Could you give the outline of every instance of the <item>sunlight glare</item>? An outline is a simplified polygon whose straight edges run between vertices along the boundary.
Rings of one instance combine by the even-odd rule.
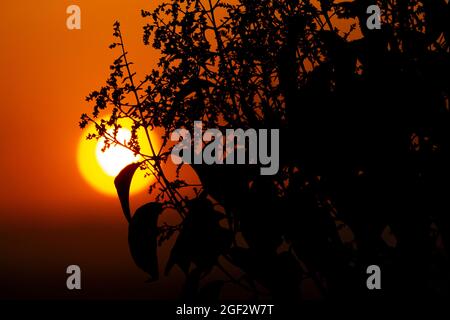
[[[131,163],[142,160],[141,156],[135,156],[133,152],[122,146],[111,144],[109,148],[102,152],[105,142],[105,138],[101,138],[97,141],[96,139],[86,140],[86,134],[95,132],[95,124],[90,124],[83,132],[78,146],[77,155],[77,162],[81,174],[88,184],[97,191],[105,195],[112,196],[118,196],[114,184],[114,179],[124,167]],[[145,176],[145,171],[141,170],[137,170],[133,178],[130,190],[130,194],[134,194],[142,191],[154,181],[154,176]],[[119,123],[121,127],[118,131],[117,136],[117,140],[122,143],[127,141],[131,138],[131,133],[130,129],[134,123],[127,119],[121,119]],[[146,137],[145,129],[140,128],[137,133],[139,146],[144,154],[152,154]],[[155,148],[159,148],[159,140],[153,132],[149,132]],[[112,131],[108,130],[111,135]]]
[[[139,156],[135,156],[133,152],[125,147],[121,145],[116,145],[112,144],[109,148],[104,151],[102,151],[105,146],[105,138],[101,138],[97,143],[96,152],[96,157],[101,167],[107,175],[114,177],[127,165],[131,163],[139,161]],[[120,128],[117,133],[117,140],[125,145],[129,141],[131,137],[131,133],[128,129]],[[114,133],[112,129],[107,132],[111,135]]]

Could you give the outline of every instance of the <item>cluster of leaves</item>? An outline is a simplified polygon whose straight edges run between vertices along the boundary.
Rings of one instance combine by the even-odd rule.
[[[154,279],[158,279],[157,243],[178,234],[165,273],[177,265],[187,274],[186,289],[190,297],[203,297],[206,290],[218,293],[224,282],[213,283],[211,287],[199,289],[199,281],[216,267],[222,270],[229,280],[259,297],[261,285],[274,299],[301,299],[304,280],[311,279],[323,297],[367,296],[364,271],[369,264],[378,264],[383,269],[384,294],[448,294],[448,261],[441,256],[433,228],[437,227],[439,241],[446,250],[450,247],[450,209],[447,197],[450,191],[450,116],[449,103],[450,77],[449,30],[450,6],[445,0],[355,0],[351,1],[243,0],[230,3],[220,0],[174,0],[160,5],[152,12],[142,11],[142,16],[150,21],[144,28],[144,42],[160,52],[159,66],[138,83],[128,61],[119,24],[115,25],[114,32],[121,54],[111,67],[111,75],[106,85],[88,96],[95,104],[92,116],[82,115],[81,127],[96,122],[97,137],[104,136],[112,143],[121,143],[105,129],[118,126],[117,121],[122,118],[133,119],[133,138],[127,146],[144,158],[143,163],[127,166],[115,181],[125,214],[130,224],[130,248],[136,263]],[[169,181],[162,167],[171,149],[168,143],[171,131],[178,128],[192,129],[195,120],[202,120],[207,128],[280,128],[282,136],[280,172],[275,177],[259,176],[252,167],[192,165],[203,185],[196,197],[188,200],[180,189],[190,186],[180,179]],[[140,166],[145,166],[156,177],[160,192],[156,202],[142,207],[132,217],[128,202],[128,189],[133,173]],[[142,127],[148,130],[158,126],[165,130],[161,150],[153,150],[151,155],[140,154],[136,131]],[[382,30],[368,30],[366,8],[377,3],[383,11]],[[158,225],[158,217],[168,207],[176,209],[183,221],[177,226]],[[242,270],[242,277],[236,279],[220,264],[223,259]],[[388,227],[392,232],[396,245],[383,241],[382,234]],[[354,235],[350,243],[343,241],[342,224]],[[97,120],[101,112],[110,114],[109,120]],[[433,277],[440,277],[439,285],[430,286]],[[356,21],[346,30],[343,21]]]

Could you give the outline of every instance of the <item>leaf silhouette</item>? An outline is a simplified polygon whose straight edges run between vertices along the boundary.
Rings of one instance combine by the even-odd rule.
[[[218,165],[192,164],[191,165],[201,181],[207,193],[222,204],[228,210],[232,210],[246,202],[246,196],[248,192],[248,186],[250,181],[258,174],[256,166],[249,166],[245,167],[237,165]]]
[[[195,264],[200,271],[209,271],[214,265],[219,255],[229,248],[232,238],[230,231],[220,226],[219,221],[224,218],[224,215],[214,210],[211,202],[203,194],[198,198],[189,202],[189,212],[183,224],[182,229],[172,250],[164,273],[168,274],[174,265],[176,264],[187,274],[189,270],[191,263]]]
[[[129,225],[129,231],[128,236],[129,248],[134,261],[138,267],[150,275],[151,280],[157,280],[159,277],[157,251],[157,241],[158,231],[157,222],[159,216],[163,210],[161,203],[151,202],[137,209]]]
[[[342,2],[335,5],[338,9],[338,17],[343,18],[353,18],[357,16],[359,12],[356,11],[358,11],[356,7],[355,2],[347,1],[346,2]]]
[[[131,212],[129,204],[129,192],[132,179],[135,172],[140,165],[140,163],[133,163],[128,165],[123,169],[121,171],[117,176],[114,181],[114,182],[118,195],[122,208],[125,217],[130,224],[131,220]]]
[[[192,130],[194,121],[200,120],[210,128],[279,128],[284,138],[280,142],[280,172],[274,176],[260,176],[258,166],[192,164],[201,184],[202,195],[187,201],[185,190],[198,192],[197,185],[190,186],[171,181],[162,168],[155,168],[159,179],[152,185],[165,206],[182,209],[181,220],[176,226],[157,226],[158,207],[143,209],[132,218],[129,206],[129,188],[137,163],[125,168],[115,182],[125,216],[130,223],[130,249],[137,265],[157,279],[156,236],[161,243],[177,233],[165,270],[167,274],[176,264],[186,275],[183,299],[195,301],[218,298],[224,282],[202,283],[222,255],[245,275],[236,279],[229,274],[231,282],[247,281],[258,296],[260,285],[269,291],[272,299],[297,302],[308,295],[303,285],[313,285],[322,298],[352,300],[366,296],[364,265],[375,263],[383,267],[384,293],[390,296],[426,294],[440,288],[430,288],[431,261],[450,247],[449,186],[450,141],[449,74],[450,6],[446,0],[390,1],[356,0],[286,1],[237,1],[235,5],[218,3],[205,10],[197,1],[189,0],[191,7],[181,10],[179,1],[172,1],[151,13],[143,12],[149,20],[143,39],[161,53],[158,65],[138,87],[131,82],[135,73],[128,71],[127,51],[121,50],[106,85],[87,96],[95,105],[92,115],[83,114],[81,126],[94,121],[104,111],[112,113],[108,126],[114,125],[119,118],[132,116],[135,128],[165,128],[161,152],[155,164],[163,163],[170,152],[170,134],[176,127]],[[369,30],[367,7],[377,3],[383,13],[381,30]],[[398,244],[388,249],[380,234],[389,225]],[[141,101],[141,110],[122,111],[118,106],[127,104],[131,95]],[[430,224],[435,224],[441,238],[438,251],[436,236],[430,236]],[[96,127],[99,137],[105,134],[107,126],[101,123]],[[220,15],[220,25],[210,24],[215,14]],[[447,263],[435,263],[440,268],[450,270]],[[114,40],[122,50],[125,44],[119,39]],[[118,23],[115,27],[116,38],[121,35]],[[215,211],[216,202],[226,213]],[[230,230],[221,225],[225,216]],[[135,117],[135,111],[141,111],[144,117]]]
[[[196,78],[188,80],[181,88],[180,91],[175,94],[173,105],[176,106],[180,105],[190,94],[195,93],[200,96],[202,96],[202,89],[207,91],[209,87],[213,87],[213,85],[210,81]]]
[[[198,291],[202,274],[202,270],[198,269],[200,268],[194,268],[187,276],[181,292],[180,298],[184,301],[190,302],[194,302]]]

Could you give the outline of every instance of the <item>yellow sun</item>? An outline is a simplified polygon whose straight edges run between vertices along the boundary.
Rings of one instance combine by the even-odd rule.
[[[79,143],[77,155],[77,161],[80,172],[89,185],[102,194],[113,196],[117,195],[114,183],[114,179],[122,169],[130,163],[137,162],[142,160],[141,156],[136,156],[132,151],[123,146],[112,144],[110,147],[103,151],[105,144],[105,139],[101,138],[98,140],[86,140],[87,133],[95,133],[95,125],[91,123],[84,131]],[[133,178],[130,190],[130,194],[136,193],[142,190],[152,182],[153,177],[145,177],[145,172],[141,170],[137,170]],[[117,140],[122,143],[128,142],[131,137],[131,133],[130,129],[132,124],[131,120],[122,119],[119,123],[123,127],[118,130],[117,136]],[[144,129],[138,130],[138,140],[141,147],[141,152],[150,156],[151,153]],[[156,142],[155,135],[151,134],[152,144]],[[107,132],[113,134],[112,129]],[[159,147],[156,143],[155,147]]]
[[[96,149],[96,158],[100,165],[107,175],[114,177],[118,175],[121,170],[127,165],[131,163],[139,161],[139,156],[135,155],[132,151],[121,145],[116,145],[112,146],[105,150],[102,149],[105,147],[105,138],[101,138],[97,144]],[[125,143],[129,141],[131,137],[131,131],[124,128],[119,128],[117,135],[117,141]],[[113,134],[113,130],[111,129],[107,132],[111,135]]]

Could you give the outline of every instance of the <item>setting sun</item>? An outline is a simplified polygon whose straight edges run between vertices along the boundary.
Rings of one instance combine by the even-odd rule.
[[[114,177],[127,165],[131,163],[139,161],[139,156],[134,155],[132,151],[123,146],[119,145],[114,145],[103,151],[103,149],[105,146],[105,139],[103,138],[98,141],[96,148],[96,158],[100,165],[107,175]],[[124,128],[118,129],[117,137],[117,141],[125,143],[129,141],[131,136],[130,130]],[[113,130],[107,131],[112,135]]]
[[[96,190],[106,195],[115,196],[116,192],[114,185],[114,179],[121,170],[127,165],[141,160],[140,156],[136,156],[132,151],[120,145],[116,145],[112,144],[110,147],[103,151],[105,144],[105,139],[94,140],[86,140],[87,133],[95,133],[95,126],[92,124],[83,131],[78,148],[77,160],[79,169],[85,180]],[[135,175],[132,182],[130,192],[132,194],[139,192],[152,183],[152,177],[145,177],[145,172],[139,169]],[[122,128],[118,129],[117,140],[122,143],[126,143],[131,138],[131,131],[127,128],[131,128],[131,121],[121,120],[121,124]],[[148,142],[145,138],[145,134],[143,129],[138,134],[140,147],[144,154],[150,154]],[[156,142],[155,135],[151,134],[152,142]],[[107,132],[112,133],[112,131]]]

